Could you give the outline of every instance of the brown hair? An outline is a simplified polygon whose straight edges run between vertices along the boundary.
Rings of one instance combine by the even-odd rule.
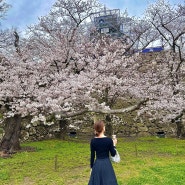
[[[101,135],[100,134],[103,130],[105,125],[103,121],[101,120],[102,121],[98,121],[94,124],[95,134],[97,136]]]

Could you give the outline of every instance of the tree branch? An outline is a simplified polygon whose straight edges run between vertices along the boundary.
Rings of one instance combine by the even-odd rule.
[[[62,117],[60,118],[68,118],[77,116],[88,113],[94,113],[109,114],[117,114],[131,112],[137,110],[149,100],[147,99],[143,99],[145,100],[142,100],[138,103],[137,104],[126,108],[120,109],[108,110],[96,109],[92,110],[94,109],[90,110],[86,109],[72,113],[56,113]]]

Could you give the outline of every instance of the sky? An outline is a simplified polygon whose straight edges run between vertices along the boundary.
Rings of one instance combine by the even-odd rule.
[[[18,28],[19,30],[23,30],[29,25],[34,24],[38,22],[38,17],[44,16],[48,13],[52,6],[56,1],[57,0],[6,0],[6,2],[12,6],[8,11],[5,20],[1,20],[1,24],[0,27],[1,29],[10,28],[15,27],[13,28]],[[124,12],[126,9],[127,11],[129,16],[142,16],[142,15],[150,2],[155,2],[155,0],[100,0],[100,2],[108,8],[111,9],[119,9]],[[176,4],[181,3],[181,4],[185,3],[185,1],[183,0],[170,0],[168,1],[172,4]]]

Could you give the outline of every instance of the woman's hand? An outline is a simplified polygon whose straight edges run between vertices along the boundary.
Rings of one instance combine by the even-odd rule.
[[[113,139],[113,145],[116,146],[117,142],[117,138]]]

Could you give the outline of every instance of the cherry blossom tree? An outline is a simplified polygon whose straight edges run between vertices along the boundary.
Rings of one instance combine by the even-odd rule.
[[[159,0],[155,3],[150,5],[146,11],[146,15],[145,19],[150,23],[151,27],[157,31],[160,39],[161,38],[162,39],[165,50],[170,50],[171,52],[171,57],[168,61],[168,66],[169,66],[167,74],[169,75],[171,79],[171,83],[172,95],[174,100],[172,101],[179,101],[177,105],[182,101],[184,101],[184,98],[181,93],[183,93],[183,87],[182,89],[183,83],[182,76],[184,75],[185,49],[184,45],[185,39],[185,32],[184,28],[185,24],[184,22],[185,16],[185,8],[184,4],[181,4],[171,5],[168,1],[164,0]],[[173,108],[177,110],[173,112],[170,114],[175,116],[171,121],[174,121],[175,119],[178,127],[180,123],[179,121],[184,114],[184,106],[177,106],[179,107]],[[174,115],[174,112],[178,113],[176,116]],[[180,108],[181,110],[178,109]]]
[[[76,12],[74,7],[70,10],[66,3],[72,1],[57,1],[55,8],[48,17],[41,18],[39,24],[31,27],[29,37],[22,42],[18,50],[14,50],[11,54],[1,60],[0,67],[0,84],[1,88],[0,95],[0,103],[5,120],[5,133],[0,146],[2,150],[9,152],[20,148],[19,137],[22,117],[30,116],[33,121],[38,120],[46,121],[48,115],[53,115],[61,119],[69,118],[86,113],[93,113],[112,114],[121,113],[138,110],[138,116],[147,112],[151,117],[151,119],[158,119],[168,121],[182,114],[184,110],[184,86],[184,69],[182,64],[176,71],[180,59],[169,51],[165,52],[148,62],[142,59],[142,55],[136,54],[132,56],[125,55],[128,46],[123,44],[122,39],[115,39],[105,36],[90,40],[82,34],[80,26],[85,18],[91,13],[91,7],[87,1],[73,1],[73,3],[82,2],[87,3],[87,9],[79,9]],[[129,107],[123,107],[118,110],[113,108],[116,102],[122,100],[126,100],[130,98],[137,100],[135,104]],[[57,8],[65,5],[65,12],[63,8]],[[80,7],[75,4],[76,8]]]
[[[16,55],[9,61],[4,59],[1,63],[1,66],[3,73],[1,73],[1,94],[0,94],[2,106],[6,108],[4,115],[9,122],[7,125],[7,133],[1,143],[1,148],[10,151],[19,148],[18,137],[21,125],[21,117],[28,116],[33,116],[35,120],[38,119],[46,119],[47,115],[52,115],[52,114],[60,116],[62,119],[79,115],[84,113],[93,112],[108,114],[116,112],[118,110],[111,110],[111,108],[116,99],[121,98],[125,93],[128,94],[127,90],[132,84],[126,83],[124,85],[126,73],[122,74],[124,69],[125,62],[128,63],[130,59],[126,57],[122,54],[125,49],[121,42],[107,38],[103,38],[96,42],[86,42],[79,44],[79,47],[74,50],[73,56],[73,60],[59,70],[51,68],[52,61],[49,59],[45,61],[33,62],[33,57],[22,60],[22,55]],[[138,109],[142,102],[139,103],[131,107],[120,110],[120,112],[130,111]],[[15,121],[10,121],[13,117]],[[12,134],[10,131],[10,126],[12,130]],[[17,145],[15,145],[15,141],[17,141]]]
[[[48,61],[35,62],[27,60],[25,61],[21,60],[18,62],[18,57],[14,60],[8,61],[4,60],[1,66],[3,72],[1,75],[1,99],[2,105],[9,108],[4,115],[11,118],[14,117],[20,118],[29,115],[34,117],[34,119],[40,119],[45,120],[47,116],[53,114],[58,116],[63,119],[79,115],[85,113],[91,112],[107,114],[116,113],[121,113],[140,109],[139,113],[150,113],[152,118],[159,118],[162,112],[164,117],[167,120],[171,119],[182,111],[184,104],[183,97],[184,99],[183,70],[180,76],[179,82],[179,86],[175,87],[179,92],[175,95],[171,83],[173,79],[170,75],[169,63],[171,63],[173,58],[169,53],[164,53],[164,56],[157,58],[151,63],[143,63],[139,56],[137,55],[131,57],[123,55],[126,47],[120,41],[105,37],[95,42],[85,42],[78,47],[73,54],[73,58],[74,62],[71,62],[66,66],[58,71],[52,69]],[[126,99],[130,97],[138,99],[138,104],[130,107],[117,110],[113,110],[114,103],[120,99]],[[142,106],[145,101],[146,106]],[[148,99],[147,103],[144,99]],[[19,125],[16,122],[15,126]]]

